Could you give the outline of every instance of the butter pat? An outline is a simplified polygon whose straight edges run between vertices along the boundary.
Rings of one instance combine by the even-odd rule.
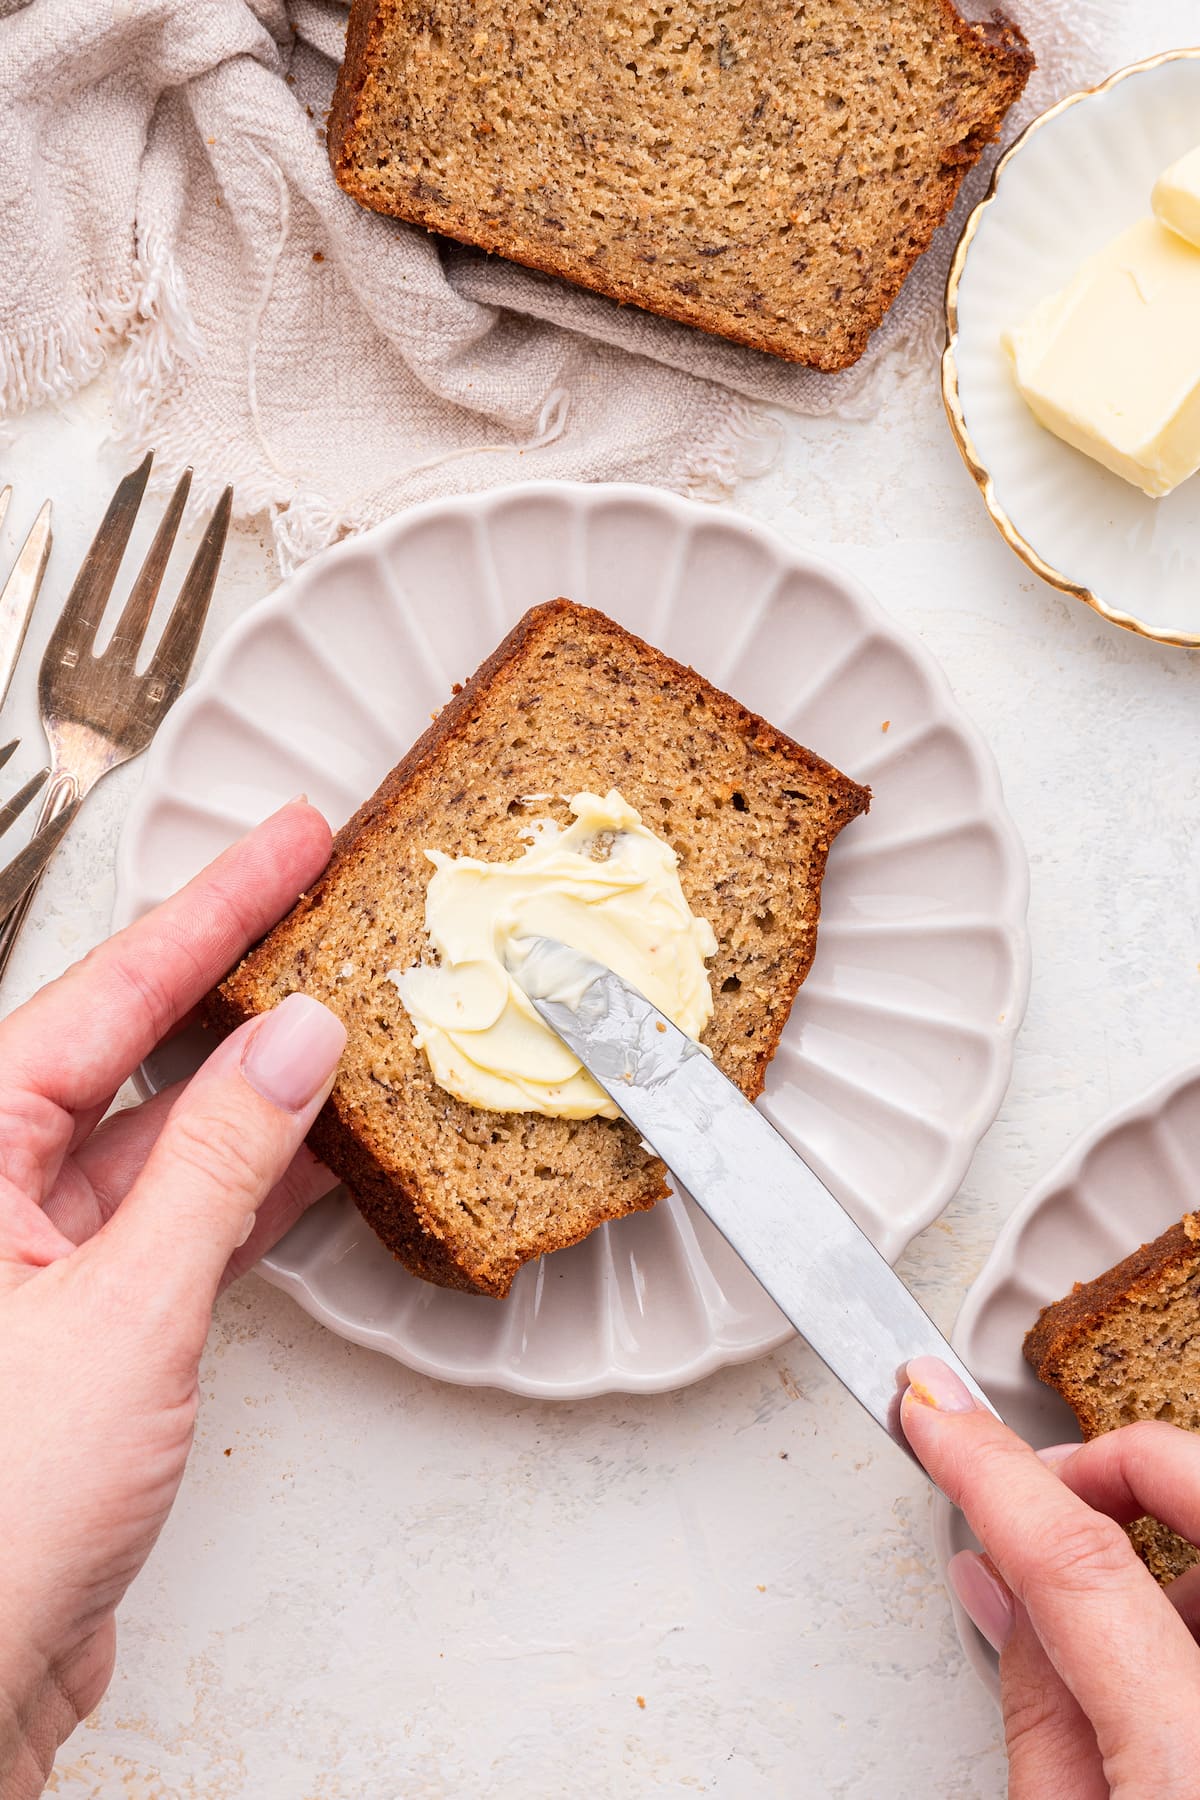
[[[1160,222],[1193,246],[1200,248],[1200,146],[1197,146],[1165,171],[1158,179],[1152,193],[1152,205],[1155,216]]]
[[[1055,434],[1153,497],[1165,495],[1200,466],[1200,252],[1152,218],[1145,218],[1084,264],[1067,288],[1040,303],[1026,323],[1003,338],[1021,392],[1037,419]]]
[[[414,1043],[424,1051],[437,1084],[464,1102],[481,1109],[574,1118],[619,1117],[617,1109],[537,1013],[506,967],[506,947],[513,938],[536,935],[554,938],[617,971],[690,1036],[698,1040],[714,1008],[705,963],[718,949],[711,925],[690,912],[679,882],[676,853],[644,826],[637,812],[613,789],[605,798],[583,792],[569,803],[575,821],[561,834],[550,819],[537,820],[522,833],[531,840],[523,856],[499,864],[427,850],[435,869],[426,894],[425,928],[440,960],[390,974],[414,1026]]]

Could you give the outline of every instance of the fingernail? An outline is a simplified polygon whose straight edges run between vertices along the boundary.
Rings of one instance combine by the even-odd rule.
[[[307,805],[308,799],[306,792],[301,792],[289,798],[285,805],[290,806],[303,803]]]
[[[240,1248],[247,1242],[253,1231],[257,1221],[257,1216],[254,1212],[246,1215],[242,1231],[237,1241],[235,1248]]]
[[[308,1105],[332,1076],[346,1043],[346,1029],[336,1015],[309,995],[293,993],[268,1014],[249,1039],[242,1061],[242,1073],[251,1086],[267,1101],[285,1111],[299,1111]]]
[[[1055,1469],[1073,1455],[1082,1447],[1079,1442],[1049,1446],[1036,1451],[1038,1458],[1051,1469]]]
[[[940,1359],[928,1355],[913,1359],[907,1365],[909,1392],[914,1400],[943,1413],[962,1413],[976,1410],[976,1402],[959,1377]]]
[[[973,1622],[995,1651],[1002,1651],[1012,1632],[1015,1622],[1015,1609],[1011,1594],[1002,1581],[976,1552],[962,1551],[955,1555],[948,1564],[948,1575],[956,1597]]]

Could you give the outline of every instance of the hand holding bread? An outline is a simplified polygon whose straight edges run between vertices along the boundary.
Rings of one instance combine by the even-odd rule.
[[[1193,1800],[1200,1757],[1200,1643],[1200,1576],[1190,1574],[1164,1592],[1140,1561],[1120,1523],[1151,1512],[1184,1535],[1200,1536],[1200,1440],[1168,1424],[1125,1427],[1090,1445],[1035,1453],[974,1400],[950,1370],[932,1358],[910,1363],[901,1419],[910,1444],[931,1476],[964,1512],[986,1555],[963,1551],[950,1564],[951,1579],[961,1603],[1000,1654],[1001,1684],[1010,1767],[1009,1800],[1117,1800]]]
[[[217,1293],[271,1245],[331,1182],[302,1142],[327,1094],[346,1036],[341,1024],[313,999],[299,995],[225,1040],[188,1084],[101,1122],[117,1089],[159,1040],[179,1027],[213,980],[318,874],[329,854],[329,829],[314,808],[292,803],[227,852],[179,894],[92,953],[0,1023],[0,1082],[6,1099],[0,1126],[0,1460],[11,1475],[0,1492],[0,1791],[7,1799],[40,1793],[58,1746],[102,1696],[114,1667],[114,1610],[151,1549],[174,1501],[189,1452],[198,1399],[198,1366]]]

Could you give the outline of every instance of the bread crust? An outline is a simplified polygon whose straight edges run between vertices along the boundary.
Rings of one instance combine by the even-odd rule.
[[[1095,1335],[1120,1309],[1142,1296],[1152,1295],[1168,1274],[1200,1259],[1200,1215],[1189,1215],[1158,1238],[1143,1245],[1112,1268],[1089,1282],[1076,1284],[1070,1294],[1044,1308],[1024,1339],[1023,1354],[1041,1381],[1055,1388],[1075,1411],[1085,1436],[1095,1435],[1102,1429],[1091,1407],[1087,1390],[1072,1380],[1064,1359],[1081,1339]]]
[[[367,78],[378,54],[392,0],[354,0],[348,21],[343,61],[338,75],[326,124],[327,149],[336,178],[335,145],[345,144],[357,126],[359,107]],[[347,68],[353,72],[349,78],[344,79]]]
[[[1090,1282],[1076,1284],[1070,1294],[1043,1309],[1024,1341],[1024,1355],[1040,1380],[1060,1394],[1076,1415],[1083,1438],[1089,1440],[1112,1428],[1112,1419],[1097,1408],[1093,1389],[1071,1369],[1072,1356],[1092,1342],[1119,1334],[1121,1313],[1136,1308],[1142,1300],[1152,1303],[1172,1276],[1200,1267],[1200,1214],[1191,1215]],[[1156,1519],[1143,1516],[1126,1527],[1132,1543],[1156,1579],[1165,1585],[1200,1561],[1200,1550]]]
[[[502,229],[430,193],[382,195],[359,181],[353,155],[364,93],[385,52],[390,29],[398,25],[411,0],[352,0],[345,57],[339,73],[328,123],[327,148],[335,179],[358,203],[554,277],[567,279],[611,300],[680,322],[747,347],[825,372],[836,372],[856,363],[914,267],[951,210],[964,177],[986,145],[997,137],[1004,119],[1037,64],[1020,28],[998,11],[974,25],[963,18],[952,0],[935,0],[963,51],[980,56],[995,72],[993,103],[971,135],[940,148],[940,169],[934,177],[934,203],[918,222],[904,251],[869,291],[842,315],[837,328],[814,347],[735,320],[700,296],[674,295],[668,300],[597,266],[568,242],[551,255],[517,228]]]
[[[561,597],[529,611],[440,713],[401,761],[334,837],[332,857],[322,877],[278,926],[232,972],[205,1004],[209,1020],[228,1031],[270,1005],[259,983],[259,959],[287,960],[302,938],[302,921],[321,905],[332,881],[357,859],[367,859],[376,833],[386,832],[395,813],[490,699],[494,680],[559,619],[578,619],[581,629],[610,638],[615,649],[636,641],[638,658],[671,684],[684,681],[703,690],[708,704],[725,729],[747,739],[757,751],[782,757],[793,771],[799,764],[834,795],[824,836],[813,845],[811,886],[814,929],[806,935],[791,978],[782,984],[787,1003],[771,1015],[754,1058],[741,1071],[740,1084],[750,1100],[758,1096],[791,1007],[814,956],[820,889],[830,844],[845,824],[869,807],[870,793],[691,670],[638,640],[606,616]],[[521,1264],[514,1258],[465,1259],[460,1245],[447,1243],[438,1222],[423,1201],[421,1171],[397,1169],[374,1138],[369,1117],[349,1111],[337,1086],[308,1136],[313,1152],[348,1185],[375,1232],[412,1271],[442,1286],[503,1298]],[[664,1164],[652,1159],[637,1186],[625,1185],[607,1217],[649,1208],[667,1193]],[[543,1242],[543,1253],[568,1247],[589,1233],[594,1224],[563,1230]]]

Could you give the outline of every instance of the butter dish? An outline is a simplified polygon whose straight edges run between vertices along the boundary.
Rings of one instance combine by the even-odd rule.
[[[1175,360],[1155,365],[1156,343],[1134,343],[1124,316],[1106,346],[1103,328],[1077,334],[1078,314],[1063,338],[1076,358],[1106,359],[1105,388],[1139,416],[1117,422],[1073,380],[1070,417],[1054,417],[1057,371],[1049,366],[1036,397],[1042,423],[1018,388],[1004,340],[1034,359],[1056,324],[1054,303],[1066,304],[1082,268],[1094,259],[1144,257],[1138,222],[1170,242],[1152,248],[1169,258],[1174,241],[1150,214],[1187,222],[1200,115],[1200,48],[1166,53],[1118,72],[1098,87],[1068,97],[1037,119],[1000,159],[988,195],[969,217],[953,261],[947,288],[947,339],[942,372],[943,395],[954,438],[996,526],[1011,548],[1046,582],[1086,602],[1110,622],[1166,644],[1200,646],[1200,475],[1189,478],[1189,444],[1198,432],[1187,398],[1200,407],[1200,353],[1184,331],[1177,336]],[[1097,460],[1096,438],[1118,439],[1107,468]],[[1196,252],[1180,235],[1175,254],[1187,268]],[[1041,345],[1029,341],[1029,326],[1040,313]]]

